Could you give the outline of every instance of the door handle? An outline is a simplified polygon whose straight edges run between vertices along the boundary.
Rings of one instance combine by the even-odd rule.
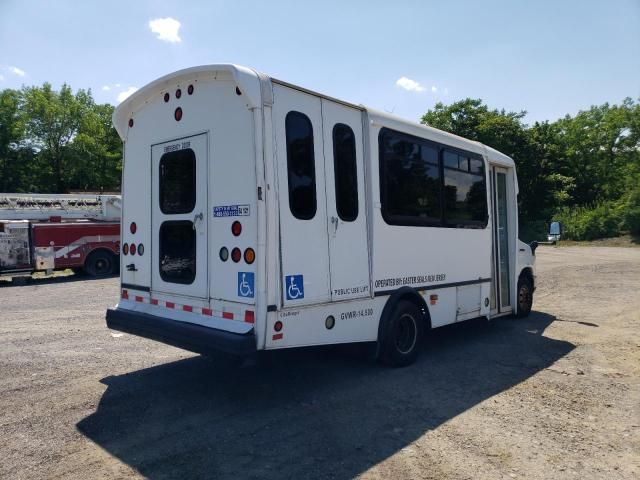
[[[201,212],[194,216],[193,223],[193,229],[196,230],[196,225],[198,221],[203,221],[203,213]]]
[[[332,223],[334,227],[334,231],[333,234],[335,235],[337,231],[339,223],[339,218],[334,216],[331,216],[331,223]]]

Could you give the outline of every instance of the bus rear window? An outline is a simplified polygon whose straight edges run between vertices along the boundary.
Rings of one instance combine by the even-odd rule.
[[[185,149],[172,152],[166,153],[161,157],[159,164],[159,200],[162,213],[167,214],[183,214],[193,211],[196,201],[196,160],[194,151],[191,149]]]
[[[170,221],[162,223],[159,233],[159,270],[161,278],[166,282],[185,284],[191,284],[195,280],[196,272],[196,232],[193,227],[193,222],[188,221]]]

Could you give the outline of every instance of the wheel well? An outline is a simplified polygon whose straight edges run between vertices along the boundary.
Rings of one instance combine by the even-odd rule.
[[[85,265],[91,256],[97,253],[105,253],[111,256],[111,257],[115,262],[115,260],[117,256],[114,252],[106,248],[102,247],[99,247],[92,250],[86,255],[85,260]]]
[[[378,340],[381,339],[383,324],[384,324],[396,305],[401,301],[408,301],[414,304],[423,312],[423,316],[425,329],[427,331],[431,329],[431,322],[429,310],[422,296],[414,289],[410,287],[401,287],[390,296],[384,307],[380,318],[378,336]]]

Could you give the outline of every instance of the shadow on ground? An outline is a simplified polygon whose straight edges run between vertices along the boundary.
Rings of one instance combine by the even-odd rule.
[[[544,337],[542,333],[555,318],[545,313],[534,312],[525,320],[505,319],[468,322],[434,331],[417,363],[405,369],[389,369],[334,348],[275,352],[262,358],[258,366],[240,369],[217,367],[205,359],[195,357],[101,380],[107,387],[96,412],[79,422],[77,428],[87,437],[148,478],[352,478],[385,459],[436,427],[487,399],[525,380],[558,360],[574,348],[573,344]]]
[[[109,278],[116,278],[120,276],[117,273],[93,277],[80,273],[72,273],[70,274],[47,276],[42,277],[36,276],[17,276],[12,278],[14,279],[6,278],[0,279],[0,288],[18,287],[25,286],[38,286],[52,284],[67,283],[83,281],[103,280]]]

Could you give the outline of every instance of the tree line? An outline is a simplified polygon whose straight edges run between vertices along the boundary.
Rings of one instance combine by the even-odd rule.
[[[585,239],[616,235],[622,232],[640,233],[640,104],[630,98],[624,99],[620,105],[602,104],[555,121],[535,122],[532,126],[524,123],[525,111],[513,112],[491,108],[478,99],[469,98],[447,105],[439,102],[421,118],[422,123],[483,143],[512,157],[517,164],[521,226],[521,236],[530,239],[543,236],[546,223],[552,219],[563,220],[568,238]],[[90,90],[73,91],[66,83],[58,91],[47,83],[41,86],[26,86],[21,89],[0,90],[0,192],[64,193],[70,191],[120,191],[122,144],[111,122],[114,106],[107,104],[96,104]]]
[[[71,191],[120,191],[122,144],[112,124],[111,117],[114,107],[108,104],[96,104],[89,90],[79,90],[74,94],[70,86],[65,84],[57,92],[47,82],[42,86],[24,87],[20,90],[8,89],[0,91],[0,192],[63,193]]]
[[[422,123],[483,143],[498,150],[514,159],[518,174],[520,223],[521,239],[538,239],[543,237],[548,222],[553,219],[564,222],[566,238],[581,240],[615,236],[625,232],[640,233],[640,104],[628,97],[619,105],[602,104],[552,122],[546,121],[527,125],[524,121],[526,111],[512,112],[490,108],[479,99],[468,98],[448,105],[439,102],[421,118]]]

